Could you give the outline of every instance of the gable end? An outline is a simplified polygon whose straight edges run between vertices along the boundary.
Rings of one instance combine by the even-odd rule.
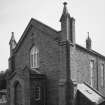
[[[54,38],[54,39],[60,36],[57,35],[59,35],[57,31],[42,23],[32,18],[27,26],[20,39],[18,43],[17,44],[16,48],[14,49],[14,53],[16,53],[21,45],[23,41],[32,29],[33,28],[39,29],[39,30],[44,32],[48,34],[50,36],[52,37],[50,38]]]

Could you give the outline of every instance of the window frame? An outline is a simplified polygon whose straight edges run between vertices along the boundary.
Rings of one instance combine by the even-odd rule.
[[[41,98],[41,90],[40,86],[39,86],[35,87],[35,99],[37,101],[39,101]],[[37,91],[38,93],[36,94]],[[37,89],[38,89],[39,90],[37,90]],[[37,96],[36,97],[36,95],[37,95]]]
[[[90,84],[92,88],[94,85],[94,60],[92,58],[89,63],[89,67],[90,79]]]
[[[101,63],[100,68],[100,79],[101,87],[104,87],[104,63]],[[103,68],[102,69],[102,67],[103,67]]]
[[[39,68],[39,51],[37,47],[35,46],[33,46],[30,51],[30,66],[32,69]]]

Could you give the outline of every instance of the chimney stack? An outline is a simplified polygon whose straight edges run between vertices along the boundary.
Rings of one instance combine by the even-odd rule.
[[[89,51],[91,48],[91,38],[89,37],[89,33],[88,31],[88,36],[86,40],[86,47]]]

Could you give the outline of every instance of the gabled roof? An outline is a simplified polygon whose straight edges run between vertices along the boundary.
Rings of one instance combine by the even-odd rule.
[[[43,32],[44,32],[53,38],[59,37],[58,36],[57,32],[58,33],[59,32],[50,27],[40,22],[35,19],[31,18],[31,19],[25,30],[22,35],[18,43],[17,44],[16,48],[14,49],[14,53],[17,52],[17,51],[21,45],[23,41],[28,34],[31,30],[33,27]]]
[[[29,77],[32,78],[46,78],[46,75],[41,73],[35,69],[31,69],[27,66],[23,66],[25,67],[21,69],[19,68],[15,69],[15,71],[10,71],[12,72],[8,74],[7,78],[8,80],[12,78],[17,74],[21,75],[20,74],[24,75],[22,74],[27,73],[32,76]],[[22,72],[17,72],[20,70]]]
[[[54,29],[46,25],[35,19],[31,18],[31,19],[25,30],[22,35],[20,39],[17,44],[16,48],[14,49],[14,53],[17,52],[23,41],[28,34],[31,30],[33,27],[47,34],[53,39],[54,39],[58,38],[61,32],[62,31],[57,31]],[[104,59],[105,59],[105,56],[104,56],[97,52],[91,49],[89,50],[77,44],[76,43],[76,47],[85,51],[88,53],[90,53],[98,56]]]
[[[27,70],[28,72],[31,80],[33,78],[42,79],[46,79],[46,75],[41,73],[36,69],[32,69],[27,66],[25,66],[23,70],[24,74]]]
[[[105,60],[105,56],[104,56],[101,54],[91,49],[88,49],[81,46],[77,44],[76,43],[76,48],[78,48],[82,50],[87,52],[88,53],[92,54],[101,58]]]

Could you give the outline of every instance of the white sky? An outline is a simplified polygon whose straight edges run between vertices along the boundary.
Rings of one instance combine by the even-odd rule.
[[[63,2],[66,1],[68,2],[68,11],[69,11],[71,16],[73,16],[76,20],[76,43],[77,43],[85,47],[85,40],[87,37],[87,32],[90,32],[90,36],[92,39],[92,49],[104,55],[105,55],[105,40],[104,42],[105,36],[105,0],[0,0],[0,50],[0,70],[4,70],[7,69],[8,65],[9,51],[9,43],[8,45],[11,35],[12,30],[15,34],[15,37],[17,41],[18,41],[29,22],[31,18],[32,17],[50,26],[55,29],[59,30],[60,28],[60,24],[59,20],[62,13],[63,6]]]

